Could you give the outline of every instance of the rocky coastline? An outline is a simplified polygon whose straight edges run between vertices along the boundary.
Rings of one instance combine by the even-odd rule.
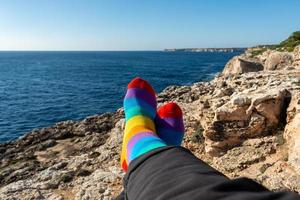
[[[186,133],[183,146],[187,147],[197,156],[222,172],[230,178],[245,176],[253,179],[273,191],[288,190],[300,193],[300,61],[300,46],[296,46],[292,52],[272,50],[270,49],[256,55],[251,47],[244,53],[231,59],[224,68],[223,72],[209,82],[201,82],[188,86],[170,86],[156,96],[159,104],[170,101],[175,101],[183,108]],[[117,196],[122,188],[122,179],[124,175],[119,166],[119,155],[124,126],[124,114],[122,108],[115,112],[92,116],[80,121],[67,121],[58,123],[50,127],[34,130],[17,140],[6,143],[0,145],[0,199],[42,199],[61,200],[97,199],[110,200]]]
[[[224,53],[241,52],[245,51],[247,49],[245,48],[184,48],[180,49],[175,48],[171,49],[166,49],[163,51],[168,52],[209,52]]]

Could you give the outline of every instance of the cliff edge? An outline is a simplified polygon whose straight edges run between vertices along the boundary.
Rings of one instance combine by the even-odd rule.
[[[175,101],[183,108],[186,133],[183,146],[187,147],[197,156],[231,178],[245,176],[251,178],[272,190],[290,190],[300,193],[300,88],[300,46],[296,46],[292,51],[280,51],[276,49],[268,49],[258,54],[254,53],[253,48],[248,50],[243,54],[230,60],[222,73],[209,82],[201,82],[188,86],[171,86],[167,88],[157,96],[159,104],[170,101]],[[0,145],[0,199],[98,199],[109,200],[118,195],[122,188],[122,179],[124,175],[119,166],[119,155],[124,126],[124,117],[123,110],[119,108],[118,112],[92,116],[80,121],[67,121],[56,124],[50,127],[32,131],[20,139]]]

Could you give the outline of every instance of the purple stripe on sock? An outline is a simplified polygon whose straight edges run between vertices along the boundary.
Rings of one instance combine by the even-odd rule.
[[[128,144],[127,145],[127,157],[128,159],[130,154],[131,156],[132,150],[133,148],[136,143],[140,140],[145,137],[158,137],[156,136],[155,136],[153,132],[143,132],[139,133],[135,135],[130,139],[129,140]]]
[[[184,130],[184,126],[183,119],[181,118],[174,118],[168,117],[170,118],[157,118],[156,121],[158,127],[166,128],[172,130],[178,131],[179,132],[183,132]]]
[[[125,97],[126,98],[132,98],[136,97],[141,99],[143,100],[153,107],[156,108],[157,104],[156,106],[156,97],[148,92],[144,89],[136,88],[131,88],[133,89],[128,89],[126,94]]]

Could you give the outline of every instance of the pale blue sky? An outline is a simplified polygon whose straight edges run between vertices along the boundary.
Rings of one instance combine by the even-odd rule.
[[[0,50],[161,50],[165,48],[206,47],[243,47],[256,45],[277,43],[285,38],[292,32],[300,29],[300,0],[295,0],[0,0]]]

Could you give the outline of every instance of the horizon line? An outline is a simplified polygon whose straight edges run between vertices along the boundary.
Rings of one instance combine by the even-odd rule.
[[[14,50],[16,49],[10,50],[1,50],[0,48],[0,52],[34,52],[38,51],[51,52],[61,52],[65,51],[74,52],[90,52],[103,51],[101,52],[118,51],[120,52],[125,51],[130,51],[134,52],[141,51],[164,51],[170,49],[232,49],[230,48],[237,49],[242,49],[251,48],[249,47],[189,47],[185,48],[168,48],[153,50],[79,50],[81,49],[73,50],[66,50],[68,49],[62,50],[40,50],[42,49],[36,50],[32,50],[28,49],[22,50]]]

